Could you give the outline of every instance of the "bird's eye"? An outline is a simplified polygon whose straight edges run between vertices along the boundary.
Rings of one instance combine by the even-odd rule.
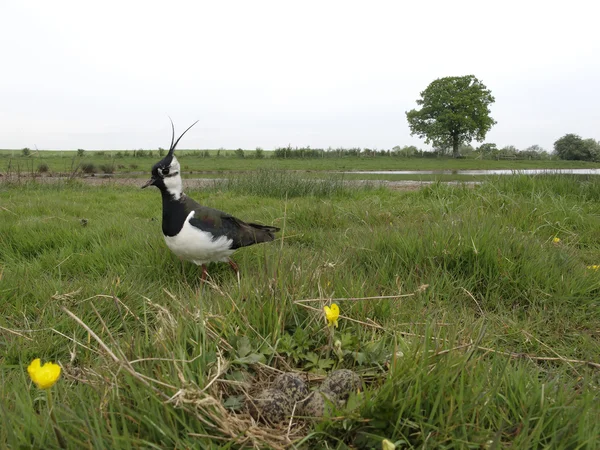
[[[163,176],[164,175],[165,175],[169,174],[169,168],[166,168],[162,169]]]

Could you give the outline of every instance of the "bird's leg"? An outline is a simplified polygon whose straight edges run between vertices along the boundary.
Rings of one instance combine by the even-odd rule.
[[[240,283],[240,274],[238,265],[231,259],[228,259],[228,263],[233,270],[235,271],[238,283],[239,285]]]
[[[185,283],[186,284],[188,284],[186,275],[185,270],[185,264],[184,260],[180,258],[182,270]]]
[[[204,264],[202,264],[202,270],[201,281],[204,282],[205,282],[206,279],[208,274],[207,271],[206,265]]]
[[[228,259],[228,263],[232,269],[237,273],[235,274],[239,274],[239,268],[237,264],[231,259]]]

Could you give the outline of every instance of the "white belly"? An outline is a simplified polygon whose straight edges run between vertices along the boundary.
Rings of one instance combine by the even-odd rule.
[[[230,256],[235,250],[230,249],[232,240],[224,236],[215,238],[212,233],[203,231],[192,226],[188,221],[194,216],[193,210],[188,216],[181,231],[175,236],[165,236],[166,243],[170,250],[180,258],[189,261],[191,261],[198,265],[221,261],[226,262]]]

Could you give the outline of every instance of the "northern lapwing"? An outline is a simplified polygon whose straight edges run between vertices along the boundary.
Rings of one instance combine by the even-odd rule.
[[[151,178],[141,187],[155,186],[160,190],[162,198],[162,230],[168,248],[182,260],[189,261],[202,266],[202,281],[206,279],[207,273],[206,264],[213,262],[227,262],[239,276],[238,265],[229,258],[238,248],[264,242],[273,241],[279,228],[244,222],[229,214],[200,204],[184,194],[179,162],[174,155],[174,151],[179,141],[187,131],[195,125],[197,120],[174,141],[174,126],[172,122],[172,139],[168,154],[152,167]]]

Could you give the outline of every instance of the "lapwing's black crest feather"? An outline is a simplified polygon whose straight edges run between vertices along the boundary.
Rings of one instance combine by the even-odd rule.
[[[172,138],[170,146],[169,153],[172,153],[174,140],[174,132],[175,134],[174,125],[172,119],[169,117],[172,127]]]
[[[175,149],[178,143],[183,136],[197,123],[198,123],[198,120],[195,122],[186,129],[179,137],[175,142],[174,144],[172,143],[169,153],[170,156],[172,156]]]
[[[177,145],[180,140],[198,121],[198,120],[188,127],[179,137],[175,142],[175,131],[173,122],[171,118],[169,117],[172,127],[172,137],[170,146],[168,154],[160,161],[155,164],[154,168],[164,167],[168,167],[171,163],[174,155],[174,151]]]

